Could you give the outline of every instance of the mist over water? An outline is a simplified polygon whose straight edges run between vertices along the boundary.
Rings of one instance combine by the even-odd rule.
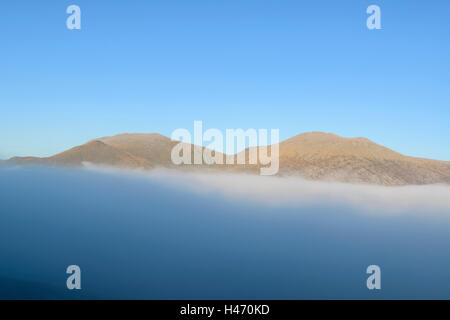
[[[338,298],[383,299],[399,298],[450,299],[450,188],[446,186],[387,188],[304,182],[299,180],[228,175],[211,175],[183,174],[158,171],[152,174],[100,171],[96,170],[18,167],[0,169],[0,298],[66,299],[318,299]],[[66,290],[66,267],[73,264],[80,265],[82,272],[82,291]],[[382,269],[382,291],[369,291],[366,287],[366,268],[374,263]]]

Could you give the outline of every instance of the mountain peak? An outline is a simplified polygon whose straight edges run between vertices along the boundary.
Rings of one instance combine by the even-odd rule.
[[[331,141],[340,140],[347,140],[364,141],[373,143],[375,142],[373,142],[367,138],[363,137],[343,137],[333,133],[317,131],[311,131],[313,132],[309,132],[301,133],[287,140],[295,139],[299,139],[326,140],[333,140]]]

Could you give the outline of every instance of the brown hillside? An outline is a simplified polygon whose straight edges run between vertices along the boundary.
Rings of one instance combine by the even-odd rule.
[[[307,179],[390,185],[428,184],[437,183],[450,183],[450,162],[423,159],[405,156],[392,150],[377,144],[365,138],[344,138],[330,133],[312,132],[298,135],[280,143],[280,175],[287,176],[299,176]],[[241,172],[258,173],[259,165],[225,165],[175,166],[171,160],[171,150],[177,143],[166,137],[158,134],[121,134],[110,137],[103,137],[48,158],[38,158],[30,157],[9,159],[10,163],[28,164],[33,163],[41,164],[73,166],[80,165],[84,162],[134,168],[176,167],[185,169],[222,170]],[[192,155],[202,149],[198,147],[192,147]],[[248,159],[248,148],[246,151]]]
[[[299,135],[284,141],[280,145],[280,165],[282,174],[296,174],[313,180],[334,180],[348,182],[394,185],[441,183],[450,183],[450,163],[446,162],[408,157],[373,142],[365,138],[344,138],[333,134],[316,132]]]

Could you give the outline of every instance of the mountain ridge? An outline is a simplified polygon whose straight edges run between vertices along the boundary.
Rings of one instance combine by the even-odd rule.
[[[335,134],[315,131],[298,134],[279,143],[280,176],[297,176],[307,179],[369,184],[394,185],[413,185],[443,183],[450,184],[450,162],[406,156],[363,137],[351,138],[342,137]],[[30,157],[13,157],[5,162],[11,164],[36,164],[58,166],[79,166],[86,162],[129,168],[152,169],[158,167],[176,168],[188,170],[193,169],[212,169],[241,172],[255,173],[262,166],[259,162],[255,165],[189,165],[175,166],[171,160],[171,151],[179,142],[157,133],[125,133],[112,136],[107,136],[91,140],[84,144],[46,158]],[[191,145],[192,154],[204,151],[205,147]],[[228,155],[218,153],[219,156],[236,158],[238,154]],[[250,149],[259,147],[252,147],[244,150],[247,161]],[[268,146],[269,153],[273,146]]]

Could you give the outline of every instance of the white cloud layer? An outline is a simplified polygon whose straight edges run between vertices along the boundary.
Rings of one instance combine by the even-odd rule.
[[[183,172],[175,170],[159,169],[148,171],[130,171],[84,164],[86,169],[149,179],[179,190],[204,194],[218,194],[236,200],[253,202],[259,204],[288,207],[302,207],[312,205],[342,205],[357,209],[363,209],[367,212],[382,214],[405,213],[405,212],[438,213],[450,216],[450,185],[397,186],[393,187],[324,182],[304,180],[296,177],[268,177],[244,174],[207,172]]]

